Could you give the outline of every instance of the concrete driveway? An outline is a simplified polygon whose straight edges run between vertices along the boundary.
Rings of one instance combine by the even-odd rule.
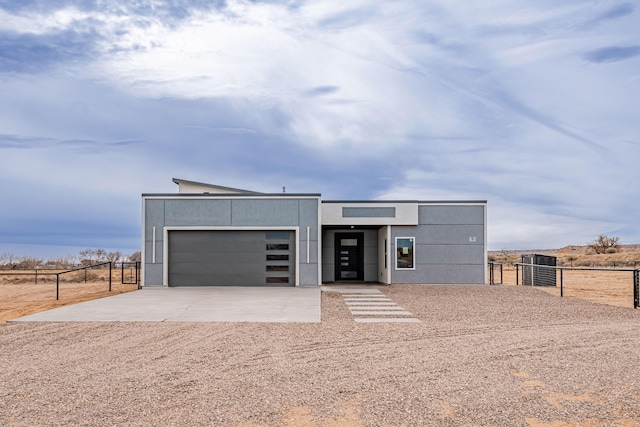
[[[320,288],[198,287],[146,287],[141,290],[62,307],[12,320],[9,322],[83,322],[90,321],[157,322],[320,322]]]

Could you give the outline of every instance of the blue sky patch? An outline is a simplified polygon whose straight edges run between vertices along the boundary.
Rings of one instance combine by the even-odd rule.
[[[0,194],[0,248],[5,251],[33,248],[105,247],[131,253],[140,248],[140,194],[178,191],[172,177],[264,192],[322,193],[324,199],[488,200],[488,249],[550,248],[584,244],[600,234],[618,233],[622,243],[640,243],[637,221],[640,203],[622,183],[639,182],[640,89],[638,68],[640,15],[633,1],[563,2],[528,0],[494,3],[447,0],[390,2],[379,0],[349,2],[172,0],[167,2],[111,0],[106,1],[28,0],[0,3],[0,179],[6,183]]]

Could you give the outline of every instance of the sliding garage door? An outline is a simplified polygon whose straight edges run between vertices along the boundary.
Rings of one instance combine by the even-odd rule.
[[[291,231],[250,231],[226,230],[222,231],[198,230],[175,230],[168,233],[168,286],[295,286],[295,233]]]

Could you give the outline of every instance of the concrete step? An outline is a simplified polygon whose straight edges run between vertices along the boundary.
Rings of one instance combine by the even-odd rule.
[[[365,302],[356,301],[358,302],[351,302],[347,301],[346,304],[351,307],[354,306],[397,306],[397,304],[391,301],[377,302],[379,301]]]
[[[382,311],[365,311],[355,312],[351,312],[355,317],[356,315],[361,316],[369,315],[382,316],[413,316],[413,313],[406,311],[380,312]]]
[[[371,317],[367,318],[355,318],[354,321],[360,323],[421,323],[420,319],[414,318],[374,318]]]
[[[415,318],[413,314],[394,302],[388,297],[378,290],[374,289],[344,289],[336,291],[341,293],[344,301],[351,313],[355,322],[364,323],[421,323],[419,319]]]

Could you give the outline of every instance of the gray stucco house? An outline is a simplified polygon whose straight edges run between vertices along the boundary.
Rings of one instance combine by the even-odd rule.
[[[176,194],[142,194],[143,286],[319,286],[324,283],[340,282],[430,284],[486,284],[487,245],[487,201],[323,201],[320,194],[262,193],[178,179],[173,179],[180,189]]]

